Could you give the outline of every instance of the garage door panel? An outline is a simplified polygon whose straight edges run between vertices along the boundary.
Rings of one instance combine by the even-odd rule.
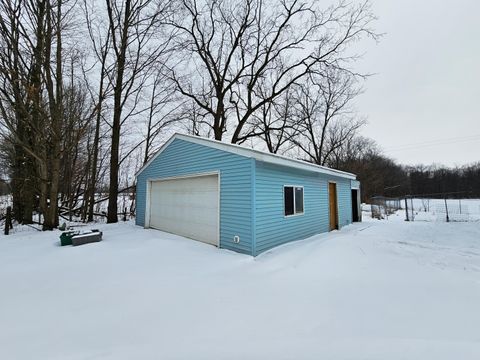
[[[184,211],[177,211],[165,212],[161,211],[157,214],[162,218],[160,223],[170,222],[174,223],[178,223],[180,227],[186,227],[187,223],[193,223],[204,224],[210,226],[216,227],[217,222],[212,220],[209,214],[206,214],[207,211],[199,210],[203,213],[195,213],[191,211],[188,212]]]
[[[183,226],[179,224],[177,219],[165,219],[162,222],[151,227],[161,230],[175,234],[187,237],[204,242],[215,245],[217,245],[217,240],[216,242],[218,236],[215,228],[208,224],[200,222],[189,222],[188,226]]]
[[[203,176],[152,182],[150,200],[150,225],[151,227],[191,238],[216,245],[218,244],[218,175],[211,176]]]

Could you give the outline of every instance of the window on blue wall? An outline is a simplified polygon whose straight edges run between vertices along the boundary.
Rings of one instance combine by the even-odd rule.
[[[300,214],[298,213],[303,213],[304,209],[303,210],[304,206],[303,201],[304,203],[303,188],[301,187],[295,187],[295,213]]]
[[[303,187],[297,186],[284,186],[284,212],[285,216],[300,214],[304,213],[304,198]]]
[[[284,189],[284,212],[285,216],[293,215],[294,213],[294,194],[293,187],[285,186]]]

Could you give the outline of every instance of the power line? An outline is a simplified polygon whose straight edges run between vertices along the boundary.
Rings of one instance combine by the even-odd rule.
[[[416,146],[422,146],[426,145],[442,143],[447,142],[457,142],[467,140],[475,140],[480,137],[480,133],[476,135],[472,135],[460,137],[446,138],[434,140],[424,141],[420,142],[401,145],[392,147],[387,149],[391,150],[399,148],[409,147]]]
[[[413,143],[396,146],[395,147],[385,148],[385,151],[390,152],[402,151],[407,150],[414,150],[419,148],[435,146],[455,144],[456,143],[469,142],[473,141],[480,140],[480,134],[476,134],[478,135],[473,135],[461,137],[449,138],[440,139],[422,142]]]

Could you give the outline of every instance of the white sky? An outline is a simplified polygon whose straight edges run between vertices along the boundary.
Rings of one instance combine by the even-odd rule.
[[[376,29],[385,35],[378,45],[371,41],[360,45],[367,51],[359,66],[362,72],[377,73],[365,83],[366,92],[356,101],[359,113],[367,115],[369,123],[363,130],[363,134],[376,140],[388,156],[392,157],[404,164],[435,163],[452,166],[465,164],[480,160],[480,1],[470,0],[444,1],[424,0],[420,1],[406,0],[372,0],[374,11],[379,18]]]

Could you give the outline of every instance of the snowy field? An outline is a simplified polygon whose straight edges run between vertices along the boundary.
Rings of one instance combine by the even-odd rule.
[[[370,220],[344,228],[340,231],[289,244],[253,258],[154,230],[145,230],[128,223],[100,226],[104,233],[104,242],[76,247],[58,247],[58,232],[19,231],[8,237],[0,236],[0,359],[112,359],[366,359],[371,360],[414,359],[423,360],[480,359],[480,223],[403,222],[403,214],[382,221]]]

